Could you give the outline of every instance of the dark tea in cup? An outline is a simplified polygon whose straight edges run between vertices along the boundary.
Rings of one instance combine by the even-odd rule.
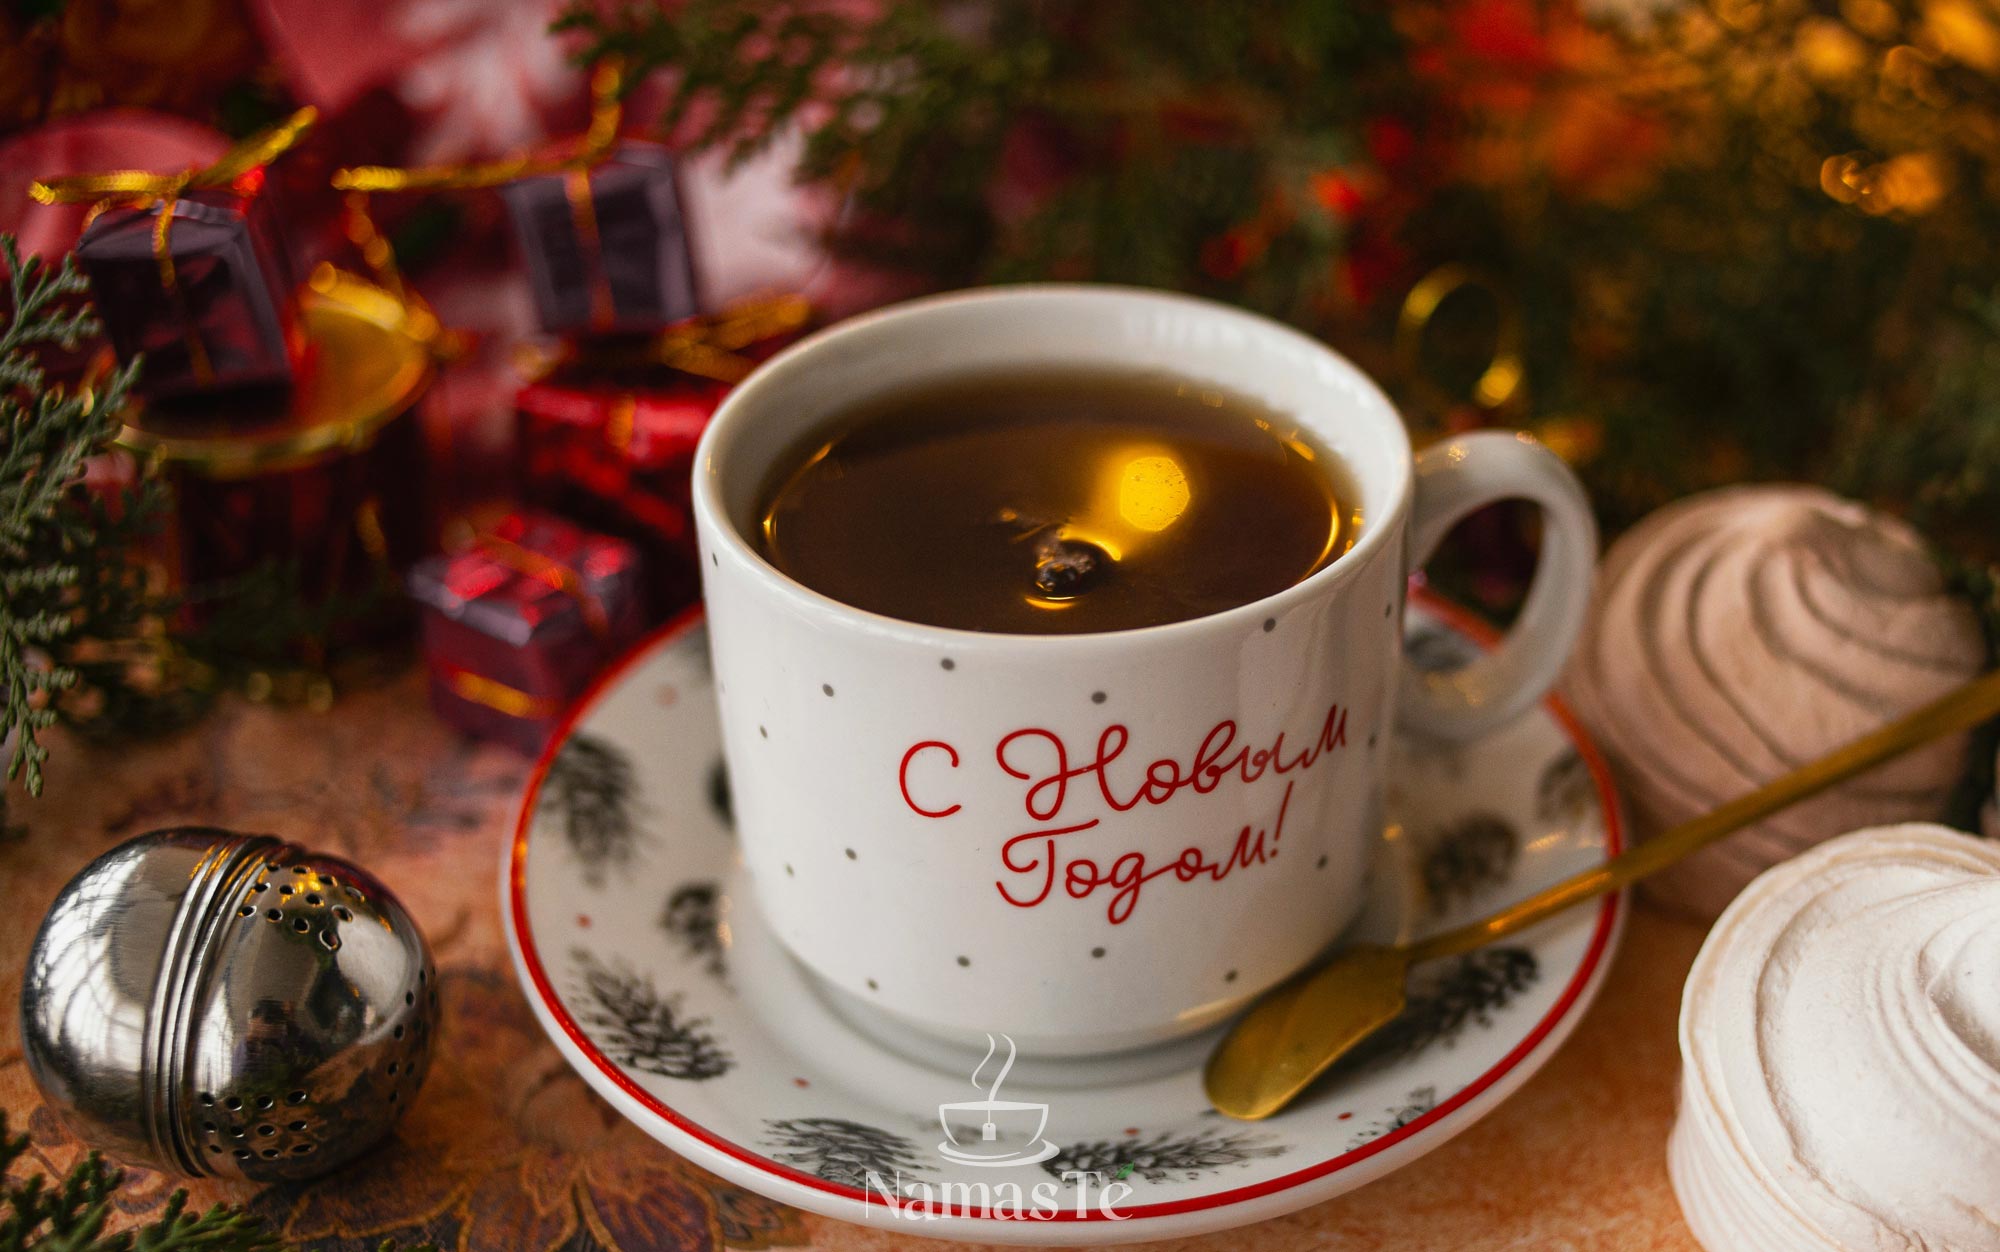
[[[847,605],[919,624],[999,633],[1038,634],[1118,631],[1196,618],[1252,602],[1297,583],[1338,558],[1355,541],[1362,518],[1344,466],[1285,414],[1209,385],[1155,373],[1061,370],[966,376],[896,391],[835,414],[804,444],[780,460],[762,495],[758,540],[763,556],[792,579]]]

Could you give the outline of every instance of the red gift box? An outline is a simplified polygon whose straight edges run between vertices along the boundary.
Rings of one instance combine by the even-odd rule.
[[[801,297],[758,301],[717,317],[680,323],[661,336],[646,339],[584,340],[569,345],[516,394],[517,453],[522,499],[639,544],[648,566],[648,608],[659,619],[694,601],[700,590],[690,500],[694,450],[707,423],[732,386],[803,327],[810,311]]]
[[[602,668],[642,634],[648,622],[641,601],[641,556],[632,544],[594,533],[545,513],[521,512],[508,515],[459,553],[429,557],[413,566],[407,581],[412,595],[423,607],[423,643],[433,705],[441,717],[475,736],[508,743],[531,755],[540,751],[573,700]]]

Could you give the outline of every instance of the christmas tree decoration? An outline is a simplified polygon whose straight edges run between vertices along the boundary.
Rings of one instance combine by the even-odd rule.
[[[163,174],[129,171],[68,175],[34,182],[29,194],[42,204],[90,203],[96,206],[75,251],[98,296],[109,335],[122,361],[147,357],[146,389],[159,395],[289,382],[300,347],[291,319],[293,277],[288,256],[264,196],[265,167],[297,143],[317,117],[309,107],[237,144],[210,166]]]
[[[297,317],[307,352],[295,385],[287,392],[137,401],[126,407],[119,444],[158,470],[172,497],[172,520],[155,546],[174,586],[183,590],[182,627],[199,629],[230,609],[231,589],[244,579],[283,574],[302,608],[336,608],[331,621],[304,629],[290,642],[299,662],[314,668],[345,647],[375,642],[398,632],[407,621],[393,588],[427,543],[421,437],[416,415],[432,381],[435,322],[428,313],[353,275],[323,266],[300,292]]]
[[[528,380],[516,395],[516,451],[521,493],[525,500],[639,544],[647,559],[649,612],[658,620],[692,602],[700,591],[689,496],[694,450],[707,422],[733,385],[807,326],[813,312],[801,296],[750,299],[711,318],[690,318],[646,339],[568,341],[549,354],[523,352],[520,365]]]
[[[424,608],[423,636],[433,704],[440,716],[470,734],[511,744],[529,756],[539,753],[572,700],[607,663],[637,639],[646,626],[639,553],[632,545],[583,530],[554,516],[514,512],[476,536],[462,552],[425,558],[409,572],[409,591]]]
[[[240,101],[244,81],[257,73],[261,57],[255,33],[236,0],[189,0],[171,5],[132,11],[113,7],[28,6],[0,13],[0,131],[27,125],[82,107],[129,114],[148,109],[197,116],[224,111]]]
[[[1580,718],[1596,737],[1622,787],[1641,838],[1701,814],[1957,686],[1982,669],[1987,652],[1975,610],[1951,593],[1919,536],[1904,523],[1812,487],[1750,486],[1707,492],[1660,510],[1616,541],[1603,561],[1591,619],[1564,685]],[[1658,875],[1645,888],[1652,896],[1699,915],[1713,916],[1755,875],[1836,831],[1870,823],[1941,816],[1966,764],[1966,739],[1945,739],[1766,820]]]
[[[2000,848],[1945,827],[1916,823],[1857,831],[1829,841],[1757,878],[1718,920],[1689,973],[1681,1004],[1679,1038],[1683,1067],[1679,1113],[1668,1148],[1673,1185],[1694,1235],[1711,1252],[1933,1247],[1968,1252],[2000,1251],[1990,1208],[2000,1164],[2000,1008],[1993,963],[2000,950]]]
[[[23,1044],[29,1071],[49,1102],[85,1140],[118,1156],[188,1175],[275,1181],[313,1178],[355,1158],[386,1134],[417,1095],[429,1064],[438,1015],[437,975],[423,933],[385,886],[356,865],[265,836],[185,826],[141,835],[100,856],[68,883],[42,921],[23,974],[21,1008]]]

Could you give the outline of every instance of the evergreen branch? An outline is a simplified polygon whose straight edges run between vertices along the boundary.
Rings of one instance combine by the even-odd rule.
[[[241,1207],[218,1204],[199,1214],[187,1211],[187,1191],[175,1190],[158,1216],[132,1229],[104,1235],[114,1194],[123,1184],[126,1176],[93,1152],[52,1188],[44,1175],[33,1174],[0,1190],[0,1252],[278,1252],[286,1246],[263,1219]],[[6,1112],[0,1110],[0,1179],[7,1179],[29,1148],[28,1136],[8,1137]],[[384,1239],[375,1252],[398,1252],[398,1243]],[[437,1252],[432,1244],[414,1246],[409,1252]]]
[[[87,302],[87,282],[67,256],[53,271],[37,257],[22,258],[13,238],[0,234],[0,258],[6,267],[8,306],[0,334],[0,739],[16,736],[0,781],[22,780],[30,794],[40,794],[46,750],[37,737],[60,717],[58,695],[76,687],[84,675],[76,660],[90,642],[101,644],[129,637],[160,607],[126,557],[128,546],[154,521],[159,496],[143,490],[115,514],[84,498],[80,487],[88,459],[105,451],[119,429],[118,415],[137,376],[138,361],[113,371],[92,387],[75,390],[50,382],[39,352],[52,347],[73,353],[102,329]],[[118,672],[97,676],[114,687],[124,680]]]
[[[187,1192],[175,1191],[159,1216],[133,1229],[105,1235],[114,1194],[124,1181],[124,1172],[109,1166],[94,1152],[52,1187],[40,1173],[8,1184],[0,1201],[0,1252],[276,1252],[282,1243],[261,1219],[240,1208],[218,1204],[200,1215],[186,1212]],[[9,1177],[30,1146],[26,1135],[8,1138],[6,1113],[0,1110],[0,1177]]]
[[[797,178],[823,186],[848,207],[829,241],[849,256],[916,272],[942,285],[1031,277],[1088,277],[1210,292],[1303,321],[1323,317],[1345,239],[1344,219],[1311,191],[1312,178],[1360,150],[1360,126],[1397,83],[1380,69],[1400,57],[1401,37],[1377,8],[1285,0],[1249,14],[1237,6],[1187,6],[1167,21],[1141,0],[987,0],[946,8],[916,0],[893,0],[866,12],[824,0],[695,0],[669,7],[623,1],[604,10],[581,0],[556,25],[585,36],[585,57],[621,56],[638,78],[659,70],[668,85],[662,128],[688,147],[722,149],[738,160],[792,129],[803,136]],[[1021,161],[1050,167],[1022,177]]]

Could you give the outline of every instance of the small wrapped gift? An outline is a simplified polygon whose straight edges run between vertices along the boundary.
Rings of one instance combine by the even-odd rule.
[[[673,156],[662,146],[618,138],[623,119],[621,64],[614,58],[597,64],[591,78],[592,105],[589,126],[583,134],[540,151],[488,162],[405,168],[358,166],[336,171],[331,184],[348,196],[350,215],[367,218],[367,198],[375,193],[498,189],[508,206],[529,275],[540,322],[549,333],[648,334],[695,315],[701,309],[692,248]]]
[[[81,236],[75,252],[87,275],[110,341],[121,361],[144,354],[143,387],[154,396],[227,388],[288,384],[298,347],[291,294],[295,285],[288,258],[260,201],[226,192],[200,192],[160,205],[106,210]],[[163,213],[172,219],[165,230],[159,223]]]
[[[540,324],[550,334],[651,332],[699,313],[698,285],[673,156],[659,145],[624,140],[586,168],[536,174],[506,183],[500,190],[508,206],[531,284]]]
[[[43,203],[92,203],[95,207],[75,250],[114,349],[123,361],[144,353],[143,389],[152,396],[288,384],[302,345],[294,320],[294,276],[264,192],[265,166],[298,140],[314,119],[309,109],[231,148],[212,166],[175,173],[121,171],[50,178],[33,184],[30,194]]]
[[[699,582],[692,529],[690,487],[694,446],[725,390],[718,384],[699,384],[660,366],[651,372],[622,371],[606,376],[566,367],[522,389],[516,400],[523,499],[634,542],[644,551],[648,567],[648,611],[658,619],[695,600]]]
[[[700,591],[689,499],[694,449],[707,423],[732,386],[806,324],[811,307],[799,296],[753,300],[713,318],[689,320],[645,341],[581,341],[528,368],[532,379],[516,394],[517,452],[523,499],[637,543],[647,557],[649,610],[658,619],[694,601]]]
[[[604,666],[643,632],[647,621],[640,601],[640,556],[632,544],[599,535],[544,513],[511,513],[459,553],[429,557],[413,566],[407,584],[423,608],[423,641],[433,705],[442,718],[475,736],[507,743],[531,755],[539,752],[574,698]]]

